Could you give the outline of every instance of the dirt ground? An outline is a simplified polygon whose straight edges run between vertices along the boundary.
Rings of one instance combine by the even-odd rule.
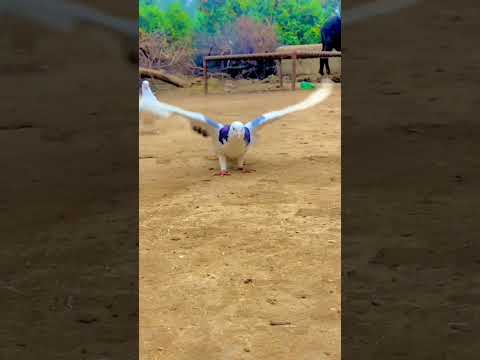
[[[128,359],[125,355],[135,353],[138,345],[137,328],[137,228],[137,191],[136,174],[138,161],[136,84],[137,68],[125,60],[123,45],[116,35],[102,29],[84,26],[70,33],[58,34],[43,27],[13,21],[5,27],[0,40],[4,52],[0,61],[2,115],[0,119],[0,140],[2,144],[0,180],[0,236],[3,241],[0,286],[0,307],[2,311],[0,359]],[[105,0],[95,6],[114,14],[136,18],[137,3],[122,12],[117,1]]]
[[[471,46],[473,30],[478,24],[478,2],[462,0],[462,6],[452,2],[424,0],[409,8],[387,16],[373,18],[367,22],[345,28],[342,38],[342,189],[342,356],[346,359],[476,359],[480,347],[475,335],[480,323],[478,317],[478,244],[479,224],[475,209],[479,208],[479,198],[476,194],[480,168],[478,153],[480,130],[478,119],[480,64],[479,48]],[[358,6],[358,2],[342,1],[343,8]]]
[[[287,117],[262,129],[259,141],[247,157],[247,166],[257,169],[255,173],[245,174],[234,171],[231,177],[213,177],[219,165],[211,150],[211,141],[191,131],[187,122],[179,118],[155,121],[144,115],[140,123],[140,357],[144,360],[223,359],[340,359],[340,89],[340,84],[335,84],[334,94],[319,106]],[[221,122],[246,121],[266,112],[292,104],[308,95],[303,91],[292,92],[288,90],[262,91],[263,87],[245,82],[232,86],[227,94],[218,84],[212,86],[212,95],[204,96],[199,85],[190,90],[160,89],[155,81],[152,86],[163,101],[206,114]],[[288,322],[282,325],[272,325],[271,322]]]

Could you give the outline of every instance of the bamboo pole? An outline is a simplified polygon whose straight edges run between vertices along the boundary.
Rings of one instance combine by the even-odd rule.
[[[292,91],[295,91],[296,89],[297,70],[297,54],[294,52],[292,56]]]
[[[208,63],[206,58],[204,56],[203,63],[204,81],[204,94],[207,95],[208,93]]]

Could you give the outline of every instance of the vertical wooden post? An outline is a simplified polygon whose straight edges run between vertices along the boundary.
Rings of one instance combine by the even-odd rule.
[[[292,56],[292,91],[295,91],[296,89],[297,68],[297,55],[295,51]]]
[[[207,95],[208,93],[208,66],[206,58],[204,56],[203,63],[204,81],[204,94]]]
[[[283,88],[283,78],[282,63],[282,59],[280,58],[278,63],[279,67],[279,73],[280,87]]]

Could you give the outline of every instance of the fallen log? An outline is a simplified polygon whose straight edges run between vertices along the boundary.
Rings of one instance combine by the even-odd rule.
[[[139,71],[141,77],[152,77],[171,84],[178,87],[185,88],[183,87],[187,87],[191,84],[188,83],[184,80],[176,76],[168,74],[165,72],[161,70],[148,69],[146,68],[141,67],[140,66]]]

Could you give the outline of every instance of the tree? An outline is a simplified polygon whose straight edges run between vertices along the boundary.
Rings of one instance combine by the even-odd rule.
[[[320,43],[320,28],[340,4],[340,0],[181,0],[140,0],[140,27],[147,32],[159,32],[166,35],[174,41],[188,39],[194,35],[197,37],[210,38],[221,35],[228,27],[233,25],[240,17],[248,17],[254,21],[273,26],[280,43],[288,45]],[[195,12],[195,6],[199,8]]]
[[[173,41],[188,39],[192,36],[193,23],[187,12],[185,11],[180,3],[174,2],[168,7],[166,11],[162,11],[157,5],[145,5],[144,3],[140,3],[139,10],[139,25],[142,30],[148,33],[159,33],[165,35]]]
[[[190,17],[186,11],[185,11],[180,3],[176,2],[176,3],[171,4],[165,14],[167,28],[166,29],[166,35],[170,37],[174,41],[184,39],[191,38],[192,34],[193,27],[193,23]]]
[[[282,0],[279,4],[276,14],[275,22],[277,27],[277,33],[281,43],[291,45],[319,43],[320,39],[320,31],[321,27],[332,14],[333,9],[323,7],[318,0]]]
[[[150,33],[158,31],[165,26],[165,20],[164,15],[159,8],[154,5],[143,5],[141,4],[139,8],[139,24],[140,28],[146,32]]]

